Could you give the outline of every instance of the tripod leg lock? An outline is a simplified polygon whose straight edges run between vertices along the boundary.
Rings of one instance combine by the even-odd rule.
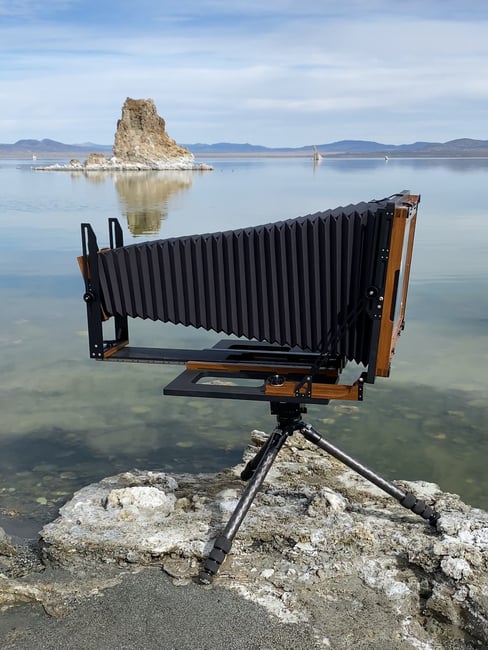
[[[419,499],[411,492],[407,492],[403,498],[399,501],[402,506],[410,510],[416,514],[429,521],[432,526],[435,526],[441,515],[423,501]]]
[[[211,584],[213,579],[231,548],[232,544],[231,540],[224,536],[219,536],[215,541],[212,549],[204,564],[203,568],[199,573],[199,581],[203,584]]]

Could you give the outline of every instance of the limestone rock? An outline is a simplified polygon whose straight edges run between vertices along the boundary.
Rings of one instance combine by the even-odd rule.
[[[166,132],[164,119],[158,115],[153,99],[137,99],[127,98],[122,108],[122,117],[118,120],[113,149],[114,156],[120,161],[139,163],[150,163],[168,159],[187,158],[192,161],[194,157],[189,150],[178,145]]]
[[[12,607],[28,603],[36,603],[41,604],[48,615],[56,617],[67,614],[81,600],[95,594],[104,589],[113,587],[121,582],[121,576],[100,575],[100,572],[94,571],[90,572],[84,572],[82,580],[75,584],[72,575],[68,572],[60,572],[50,580],[49,572],[38,573],[18,579],[10,577],[0,573],[0,613]]]
[[[0,527],[0,556],[6,556],[10,557],[16,555],[16,550],[9,536],[5,533],[4,529]]]
[[[283,622],[307,621],[318,639],[334,639],[329,647],[346,648],[371,640],[369,647],[408,648],[465,648],[486,647],[488,643],[488,514],[462,503],[456,495],[445,494],[434,484],[420,482],[400,484],[428,502],[434,502],[441,517],[435,529],[369,483],[300,438],[290,439],[275,463],[235,539],[232,549],[216,579],[217,583],[263,605]],[[41,531],[44,560],[65,567],[83,567],[85,563],[159,565],[181,584],[192,579],[235,506],[243,485],[239,478],[242,465],[215,475],[172,475],[155,472],[126,472],[81,489],[60,511],[60,517]]]
[[[95,165],[104,165],[107,161],[106,157],[101,153],[90,153],[84,163],[84,167],[89,167]],[[69,164],[75,164],[73,161]],[[80,164],[78,161],[78,165]]]
[[[4,575],[0,573],[0,611],[10,606],[31,602],[41,602],[41,591],[37,586],[26,584],[18,580],[8,578]]]
[[[196,163],[193,154],[187,149],[178,145],[166,132],[164,119],[158,115],[154,101],[150,99],[137,99],[127,98],[122,108],[122,117],[118,120],[113,149],[113,156],[109,158],[100,153],[91,153],[83,164],[73,158],[68,165],[55,164],[44,167],[33,167],[39,171],[81,171],[85,172],[102,171],[190,170],[212,170],[211,166],[204,163]]]

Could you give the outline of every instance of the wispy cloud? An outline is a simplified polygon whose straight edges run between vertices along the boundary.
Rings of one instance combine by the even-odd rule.
[[[153,97],[171,135],[181,142],[226,140],[259,142],[271,145],[298,145],[351,137],[397,142],[425,139],[445,140],[459,136],[484,137],[485,121],[480,108],[488,103],[488,86],[481,74],[488,60],[488,6],[475,0],[400,3],[383,0],[345,0],[340,3],[318,0],[307,2],[242,0],[231,3],[215,0],[150,1],[130,2],[57,1],[42,3],[34,1],[0,3],[0,55],[3,61],[0,70],[0,141],[9,142],[22,137],[51,137],[66,141],[96,140],[110,143],[124,97]]]
[[[0,0],[0,16],[7,17],[13,17],[25,19],[36,18],[48,14],[52,15],[60,11],[68,11],[78,4],[78,0],[51,0],[47,3],[43,0]]]

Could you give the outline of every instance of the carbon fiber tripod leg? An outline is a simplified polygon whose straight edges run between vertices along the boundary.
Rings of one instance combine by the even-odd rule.
[[[260,463],[262,458],[267,454],[269,448],[272,443],[273,439],[273,434],[271,434],[266,441],[260,448],[253,458],[250,459],[241,473],[240,478],[244,481],[250,480]]]
[[[274,461],[289,435],[293,434],[293,429],[281,429],[277,427],[273,432],[265,445],[263,453],[259,452],[260,456],[258,466],[254,469],[251,477],[236,507],[222,533],[215,541],[213,548],[199,573],[199,581],[203,584],[210,584],[231,548],[233,540],[239,529],[251,505]]]
[[[343,452],[323,438],[318,431],[313,428],[310,424],[302,423],[302,427],[299,430],[306,439],[331,455],[340,461],[394,498],[404,507],[412,511],[428,521],[433,526],[435,526],[440,516],[433,508],[417,497],[412,492],[407,492],[398,486],[378,475],[370,469]]]

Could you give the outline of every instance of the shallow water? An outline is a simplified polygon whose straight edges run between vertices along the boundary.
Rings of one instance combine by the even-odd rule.
[[[25,161],[0,161],[0,515],[14,513],[46,521],[72,492],[87,483],[133,467],[174,471],[215,471],[238,461],[254,427],[269,430],[275,425],[264,403],[162,397],[162,387],[181,371],[178,367],[124,364],[101,364],[88,360],[83,288],[76,261],[80,248],[80,222],[91,221],[102,246],[107,242],[106,219],[118,215],[123,226],[125,242],[242,227],[390,195],[406,188],[422,195],[407,310],[407,326],[394,359],[392,377],[367,387],[364,403],[310,407],[306,418],[330,440],[389,478],[436,481],[446,491],[456,492],[473,505],[488,508],[487,424],[488,223],[482,188],[486,187],[488,160],[325,160],[316,168],[305,159],[214,159],[214,172],[173,172],[96,174],[33,172]],[[218,335],[167,325],[134,321],[131,328],[131,343],[202,348],[222,338]]]

